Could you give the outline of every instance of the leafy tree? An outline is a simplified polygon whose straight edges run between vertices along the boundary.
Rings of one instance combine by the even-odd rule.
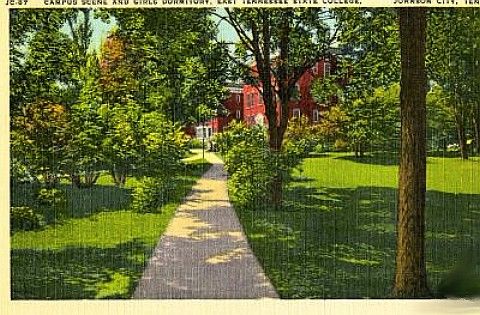
[[[396,142],[395,137],[399,123],[398,115],[399,95],[399,85],[392,85],[389,89],[378,88],[364,99],[357,99],[350,103],[346,103],[342,106],[347,114],[348,120],[346,135],[356,156],[363,156],[369,147],[371,151],[375,147],[382,149],[388,148],[390,142],[394,143],[389,147],[395,147]]]
[[[448,144],[453,143],[449,140],[456,138],[456,129],[453,109],[450,104],[452,101],[450,96],[444,91],[442,87],[438,85],[434,85],[427,95],[427,137],[431,142],[429,147],[436,151],[441,151],[446,152]]]
[[[102,96],[100,88],[100,71],[98,58],[94,55],[88,55],[87,60],[86,67],[81,69],[82,73],[82,87],[79,102],[73,105],[71,109],[71,121],[69,129],[70,139],[66,149],[68,153],[67,158],[67,169],[70,174],[73,184],[79,187],[89,187],[93,185],[98,178],[100,169],[103,164],[103,155],[100,149],[104,136],[104,125],[99,112],[102,105]]]
[[[141,139],[139,148],[141,154],[137,163],[137,169],[143,169],[145,173],[148,169],[149,174],[166,180],[173,179],[183,168],[183,163],[181,160],[185,155],[187,151],[187,140],[180,124],[175,124],[170,121],[162,114],[158,112],[150,112],[142,115],[140,122],[138,126],[141,134],[140,139]]]
[[[235,30],[240,41],[236,46],[235,56],[231,58],[246,82],[255,86],[261,91],[268,121],[269,148],[273,155],[281,154],[284,137],[288,123],[288,105],[294,96],[295,85],[305,71],[315,65],[321,57],[330,57],[331,49],[337,34],[327,22],[333,18],[329,10],[314,8],[293,10],[287,9],[254,8],[252,9],[225,9],[225,15],[216,14],[220,19],[230,24]],[[282,196],[282,173],[278,172],[272,181],[270,189],[273,206],[281,206]]]
[[[380,87],[373,90],[370,89],[362,93],[360,98],[345,97],[345,94],[337,84],[326,83],[330,86],[325,88],[325,83],[317,81],[312,88],[312,95],[318,100],[326,99],[325,91],[329,91],[327,95],[335,95],[340,103],[330,108],[320,123],[321,129],[327,137],[338,137],[338,139],[347,141],[355,156],[363,156],[366,151],[378,148],[383,150],[389,147],[396,147],[396,142],[395,137],[399,123],[399,115],[398,111],[399,103],[399,88],[398,84],[394,84],[386,88]]]
[[[203,9],[184,9],[180,10],[156,9],[140,10],[111,10],[105,11],[106,15],[114,16],[119,27],[118,35],[125,40],[126,46],[124,51],[128,59],[135,60],[137,67],[135,75],[141,84],[137,99],[143,99],[143,106],[153,110],[158,110],[167,116],[172,121],[186,123],[196,120],[196,107],[205,106],[213,110],[219,109],[221,100],[225,97],[224,83],[228,77],[227,64],[223,55],[224,49],[213,41],[216,35],[216,30],[209,16],[209,10]]]
[[[265,204],[265,196],[268,192],[269,186],[275,172],[275,161],[268,147],[267,137],[265,128],[259,125],[249,128],[242,122],[232,121],[227,130],[221,133],[215,134],[215,142],[225,161],[225,165],[229,174],[228,189],[233,202],[239,207],[248,209],[255,208],[262,204]],[[282,167],[281,171],[286,170]]]
[[[479,139],[478,134],[479,126],[478,107],[480,96],[478,87],[480,83],[478,75],[479,67],[478,47],[480,43],[480,15],[477,10],[467,10],[463,9],[457,10],[445,9],[443,10],[433,10],[429,19],[430,27],[428,44],[429,48],[428,63],[429,74],[432,80],[441,86],[445,92],[449,94],[451,100],[449,104],[453,111],[458,140],[462,159],[468,159],[467,141],[468,133],[468,127],[471,123],[475,128],[474,136],[478,147]]]
[[[139,105],[134,99],[125,97],[121,99],[121,103],[111,103],[103,104],[99,111],[105,126],[105,132],[102,143],[102,151],[104,158],[105,164],[109,169],[116,185],[121,186],[125,185],[127,176],[134,162],[139,158],[141,153],[138,149],[140,134],[138,127],[141,117],[141,110]]]
[[[126,41],[119,36],[117,32],[113,32],[102,45],[100,56],[100,71],[99,78],[101,97],[101,105],[99,111],[104,127],[104,136],[102,142],[102,151],[105,164],[109,169],[116,185],[123,186],[126,180],[129,171],[134,162],[140,155],[137,148],[140,137],[138,126],[142,113],[141,105],[135,97],[139,90],[139,82],[135,75],[138,68],[134,61],[126,56]]]
[[[39,93],[45,93],[52,80],[56,79],[55,75],[59,73],[62,66],[60,63],[56,74],[51,71],[53,67],[47,64],[42,64],[44,61],[48,63],[48,59],[53,59],[57,62],[64,57],[62,50],[68,46],[68,40],[58,32],[65,20],[62,10],[36,10],[14,9],[10,11],[10,38],[10,108],[13,115],[20,110],[20,107],[30,102],[35,101],[35,97],[40,96]],[[51,40],[51,47],[40,44],[43,38]],[[50,79],[46,82],[38,81],[38,77]],[[30,67],[33,63],[37,71],[32,73]],[[55,52],[62,52],[59,56],[55,56]],[[32,54],[36,54],[34,58],[29,58]],[[37,53],[34,52],[35,49],[41,49]],[[29,47],[33,42],[33,48]],[[42,71],[42,65],[46,68]],[[37,62],[36,66],[33,61]]]
[[[343,49],[341,64],[337,73],[342,83],[342,98],[347,101],[364,98],[368,95],[372,95],[375,89],[380,88],[388,89],[390,85],[399,82],[400,55],[400,45],[398,31],[397,14],[394,8],[342,8],[334,10],[337,26],[339,30],[338,43]]]
[[[68,127],[68,115],[64,106],[48,101],[39,100],[37,102],[28,104],[22,108],[22,114],[13,118],[11,137],[12,155],[23,161],[29,172],[38,178],[48,187],[53,187],[58,181],[58,176],[62,171],[66,144],[68,141],[68,134],[66,131]]]
[[[290,119],[285,135],[284,146],[286,165],[290,167],[295,167],[300,163],[302,158],[306,157],[309,153],[313,151],[316,146],[320,144],[323,139],[323,135],[321,133],[321,127],[317,124],[311,124],[307,117],[303,116],[299,118]]]

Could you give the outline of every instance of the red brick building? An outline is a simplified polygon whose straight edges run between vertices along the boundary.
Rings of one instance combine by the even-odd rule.
[[[225,111],[224,115],[220,114],[206,122],[203,127],[201,126],[197,127],[197,137],[202,138],[202,133],[205,139],[216,133],[223,131],[233,119],[244,121],[248,125],[266,125],[267,122],[265,106],[260,92],[255,86],[244,84],[234,84],[229,87],[230,95],[228,99],[224,102]],[[311,88],[315,79],[327,77],[336,70],[335,58],[324,58],[317,62],[315,66],[309,69],[301,76],[296,85],[295,96],[289,104],[289,118],[295,117],[306,116],[312,123],[316,123],[320,121],[322,111],[328,109],[329,104],[320,104],[315,101],[311,94]],[[336,100],[331,100],[330,103],[334,102]]]

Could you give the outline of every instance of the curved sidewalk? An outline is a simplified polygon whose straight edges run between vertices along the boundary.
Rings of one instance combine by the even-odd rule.
[[[266,276],[249,246],[241,225],[228,198],[226,181],[227,177],[222,161],[212,153],[205,153],[205,158],[213,165],[194,186],[192,191],[178,208],[176,213],[156,247],[132,298],[139,299],[230,299],[278,297],[272,285]]]

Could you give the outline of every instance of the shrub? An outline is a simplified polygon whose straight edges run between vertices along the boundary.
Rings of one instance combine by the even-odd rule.
[[[11,182],[14,183],[33,183],[37,180],[29,171],[26,165],[19,160],[20,159],[12,158],[10,162],[10,170]]]
[[[263,127],[259,126],[248,127],[242,123],[233,122],[229,127],[228,131],[216,135],[214,140],[218,149],[224,158],[226,169],[229,174],[228,188],[230,197],[234,203],[242,208],[248,208],[255,205],[259,202],[265,201],[268,191],[269,185],[275,173],[275,167],[276,161],[269,149],[266,136],[266,131]]]
[[[230,175],[228,185],[230,195],[233,201],[241,207],[248,208],[260,202],[265,201],[265,197],[268,196],[268,191],[269,185],[272,180],[275,173],[273,160],[269,152],[266,148],[249,145],[248,142],[242,142],[230,150],[225,157],[228,171]]]
[[[65,213],[66,207],[66,199],[64,194],[61,190],[53,188],[42,188],[37,192],[36,197],[36,201],[38,205],[39,209],[43,209],[43,213],[45,217],[48,222],[53,221],[59,218]]]
[[[203,147],[203,145],[202,140],[201,140],[197,138],[192,138],[189,142],[189,148],[192,149],[202,149]],[[205,143],[206,148],[207,147],[207,143]]]
[[[61,173],[61,167],[65,158],[66,152],[65,148],[68,141],[67,131],[69,123],[69,119],[66,106],[49,101],[38,99],[35,102],[27,104],[22,108],[22,114],[12,118],[11,150],[14,157],[22,161],[28,161],[24,165],[30,174],[41,181],[46,185],[52,187],[56,184],[58,179],[57,174]]]
[[[159,212],[162,206],[169,201],[174,193],[176,185],[175,181],[171,179],[167,179],[151,177],[145,177],[137,184],[132,193],[133,200],[132,203],[132,210],[139,213],[152,213]]]
[[[41,188],[37,193],[37,201],[40,205],[49,206],[65,206],[66,202],[66,200],[64,194],[61,190],[53,188],[54,189]]]
[[[266,129],[260,125],[249,127],[242,123],[234,122],[228,126],[228,130],[216,135],[214,139],[220,152],[224,158],[229,177],[228,187],[231,200],[242,208],[250,208],[261,202],[267,201],[270,194],[269,188],[275,177],[279,176],[285,185],[291,178],[291,169],[297,167],[303,158],[309,154],[320,141],[321,137],[317,127],[310,124],[306,118],[299,119],[291,121],[288,127],[281,152],[272,152],[269,147]]]
[[[43,218],[40,214],[35,213],[33,209],[25,206],[19,207],[10,207],[10,224],[11,232],[22,230],[32,230],[40,228],[44,225]]]
[[[336,139],[334,145],[334,151],[339,152],[346,152],[349,150],[349,146],[348,142],[347,142],[342,139]]]

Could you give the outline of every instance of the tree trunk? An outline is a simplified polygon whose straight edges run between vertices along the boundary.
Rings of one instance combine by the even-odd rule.
[[[458,105],[456,106],[455,107],[455,123],[457,131],[457,135],[460,149],[461,157],[461,158],[465,160],[468,159],[468,155],[466,137],[465,127],[464,120],[464,116],[463,109],[461,108],[459,110]],[[461,107],[462,105],[463,104],[460,104]]]
[[[115,185],[119,187],[123,187],[125,185],[127,176],[127,170],[125,167],[115,166],[114,166],[111,171],[111,175],[114,181]]]
[[[476,150],[475,150],[477,155],[480,155],[480,110],[480,106],[476,105],[479,107],[479,109],[476,110],[473,116],[474,135],[475,141],[475,146]]]
[[[360,142],[359,145],[359,155],[361,158],[364,157],[365,153],[364,155],[365,152],[363,142]]]
[[[283,194],[283,181],[282,174],[280,169],[280,165],[277,165],[274,176],[270,185],[270,193],[271,203],[276,210],[282,206]],[[279,155],[281,151],[281,144],[283,139],[283,135],[279,135],[278,127],[272,130],[269,130],[269,144],[270,152],[275,160],[278,161]]]
[[[401,90],[400,94],[401,114],[401,139],[397,220],[396,266],[393,291],[393,295],[398,298],[414,298],[431,296],[427,284],[427,279],[425,259],[425,205],[426,183],[426,84],[425,59],[426,25],[426,8],[399,8],[401,50]]]
[[[99,177],[99,174],[96,172],[86,172],[85,176],[83,176],[83,180],[82,181],[82,176],[77,174],[72,174],[71,176],[71,180],[74,186],[78,188],[87,188],[91,187],[95,184]],[[111,175],[114,177],[116,176]]]
[[[44,178],[44,184],[47,189],[51,189],[56,187],[59,182],[59,177],[54,173],[49,171],[45,171],[43,176]]]

